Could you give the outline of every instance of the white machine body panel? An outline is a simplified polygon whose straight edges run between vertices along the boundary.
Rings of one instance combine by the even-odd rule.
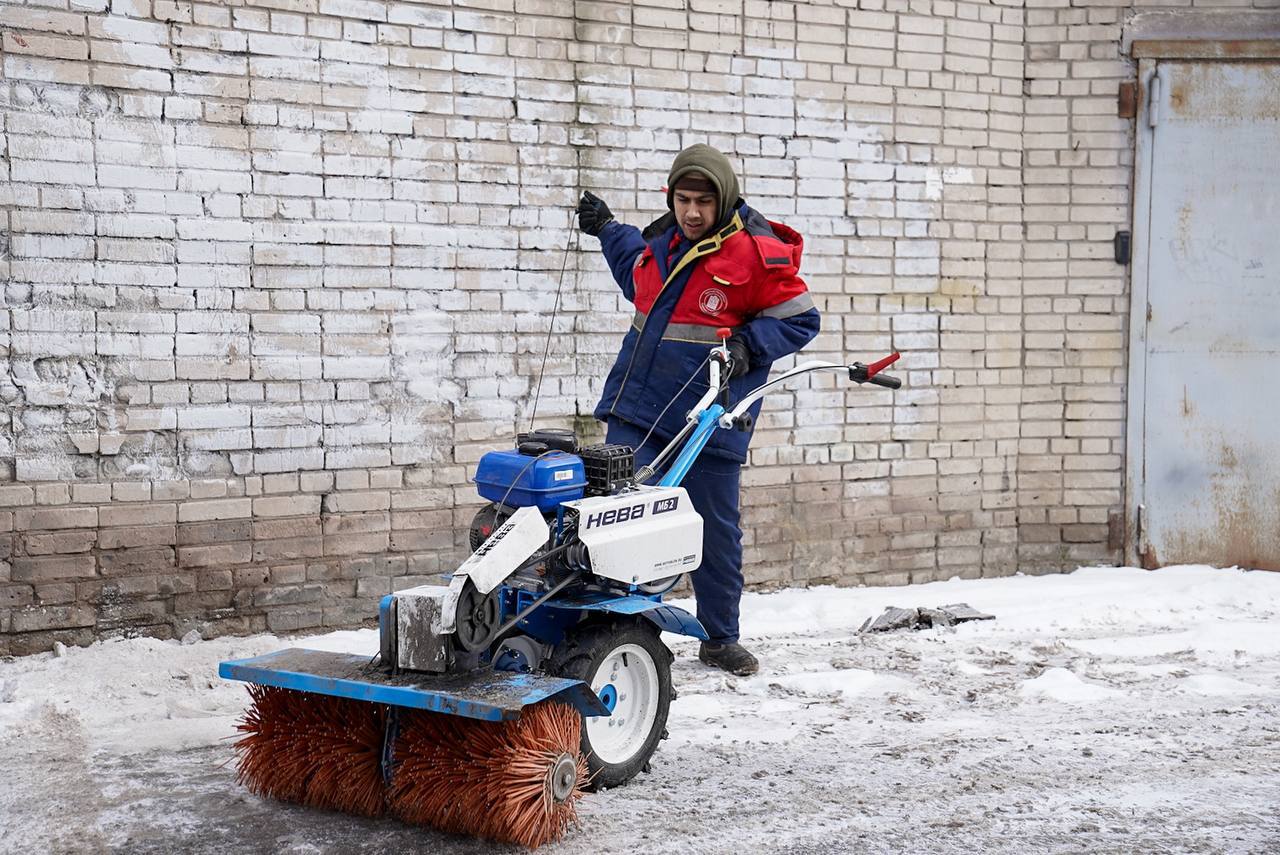
[[[549,537],[548,526],[541,513],[535,506],[521,508],[491,534],[471,556],[467,558],[453,575],[453,583],[460,588],[461,580],[470,577],[480,594],[488,593],[504,581],[526,560],[547,544]]]
[[[612,496],[593,497],[564,503],[564,508],[577,512],[577,538],[588,547],[592,571],[595,575],[630,584],[641,584],[695,570],[701,564],[703,522],[684,489],[679,487],[643,487],[634,491]]]

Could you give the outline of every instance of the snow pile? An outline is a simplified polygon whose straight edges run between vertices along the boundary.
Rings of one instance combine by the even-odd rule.
[[[246,704],[245,685],[219,679],[216,666],[221,660],[246,658],[290,646],[372,653],[377,649],[377,630],[337,632],[298,639],[281,639],[271,635],[219,639],[191,644],[145,638],[105,641],[86,648],[68,648],[62,655],[46,654],[27,657],[0,664],[0,716],[0,738],[47,710],[74,716],[91,746],[119,753],[132,753],[160,749],[176,750],[215,743],[234,733],[234,723]]]
[[[760,675],[740,679],[701,666],[690,638],[663,636],[676,654],[669,740],[654,757],[654,774],[586,800],[584,828],[556,851],[868,851],[948,848],[937,829],[968,830],[954,851],[1013,851],[1019,841],[1041,851],[1069,841],[1076,849],[1216,850],[1224,839],[1242,850],[1263,849],[1280,838],[1275,792],[1280,780],[1280,629],[1280,574],[1179,566],[1155,572],[1126,568],[1087,568],[1068,575],[943,582],[908,587],[792,590],[743,597],[743,642],[762,659]],[[0,663],[0,764],[8,771],[0,795],[0,830],[8,846],[35,851],[382,851],[390,849],[475,852],[472,844],[391,823],[370,823],[276,804],[245,795],[226,762],[246,689],[217,677],[217,663],[293,645],[373,655],[377,631],[363,630],[289,639],[262,636],[182,643],[144,639],[120,640]],[[948,628],[858,635],[857,627],[889,606],[916,607],[963,601],[997,618]]]
[[[1060,667],[1046,669],[1041,675],[1022,684],[1019,692],[1025,697],[1042,697],[1069,704],[1087,704],[1112,698],[1124,694],[1114,689],[1084,681],[1071,671]]]

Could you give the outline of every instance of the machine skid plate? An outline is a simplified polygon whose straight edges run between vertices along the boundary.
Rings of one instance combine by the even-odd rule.
[[[586,716],[609,715],[608,709],[583,681],[534,674],[506,672],[484,669],[464,675],[391,674],[371,664],[368,656],[293,648],[251,658],[221,662],[218,673],[223,678],[333,696],[492,721],[517,719],[525,707],[553,697],[572,706]]]

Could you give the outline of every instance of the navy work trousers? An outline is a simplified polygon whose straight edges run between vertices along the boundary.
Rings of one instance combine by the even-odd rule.
[[[697,617],[715,644],[735,643],[739,637],[739,606],[743,587],[742,554],[739,503],[740,463],[708,455],[704,452],[697,459],[680,485],[687,490],[695,508],[703,519],[703,554],[701,566],[691,574],[697,608]],[[612,418],[607,421],[607,442],[628,445],[634,448],[637,468],[650,463],[666,443],[655,435],[641,448],[646,431],[636,425]],[[667,461],[673,462],[678,452],[672,452]],[[658,475],[647,483],[657,483]]]

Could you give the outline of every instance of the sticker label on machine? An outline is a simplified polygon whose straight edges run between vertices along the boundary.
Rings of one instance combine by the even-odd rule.
[[[504,580],[523,562],[546,544],[549,536],[547,525],[537,507],[530,506],[519,509],[482,544],[458,569],[454,575],[455,581],[468,576],[481,593],[487,593]]]
[[[619,508],[614,508],[587,515],[586,529],[597,528],[640,519],[645,515],[647,510],[654,515],[674,511],[679,507],[679,496],[672,496],[653,501],[651,507],[645,502]]]
[[[685,572],[693,569],[693,566],[696,562],[698,557],[694,552],[686,555],[674,558],[658,563],[655,567],[662,570],[665,573],[674,573]]]

